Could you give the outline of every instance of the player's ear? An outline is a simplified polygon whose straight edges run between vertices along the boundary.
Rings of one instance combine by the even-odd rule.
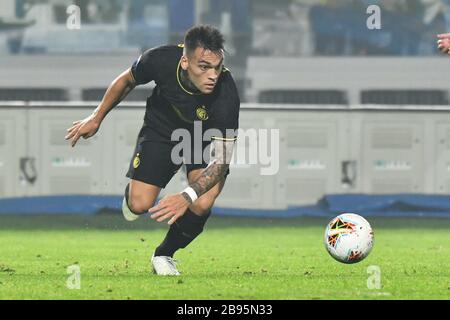
[[[181,58],[181,67],[183,70],[187,70],[188,68],[189,63],[188,59],[186,55],[183,55]]]

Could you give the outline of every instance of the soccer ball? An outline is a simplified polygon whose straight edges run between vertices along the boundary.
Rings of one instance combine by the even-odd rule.
[[[373,246],[374,237],[372,229],[368,221],[359,215],[351,213],[343,213],[330,221],[326,227],[324,239],[326,249],[333,258],[340,262],[349,264],[361,261],[369,254]]]

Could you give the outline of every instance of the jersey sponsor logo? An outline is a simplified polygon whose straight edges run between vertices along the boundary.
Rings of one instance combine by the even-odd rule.
[[[133,161],[133,165],[134,169],[137,169],[139,166],[141,161],[140,160],[140,154],[138,153],[134,159]]]
[[[209,117],[207,113],[205,106],[201,106],[197,108],[196,111],[197,118],[202,121],[204,121],[208,119]]]

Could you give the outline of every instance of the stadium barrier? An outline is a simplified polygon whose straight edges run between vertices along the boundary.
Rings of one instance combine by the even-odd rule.
[[[338,195],[326,195],[314,205],[296,206],[290,206],[284,209],[251,209],[214,206],[213,214],[217,216],[229,216],[271,218],[285,218],[305,216],[316,217],[332,217],[342,213],[357,213],[366,217],[385,217],[450,218],[450,196],[434,195],[401,194],[383,195],[350,194],[342,194]],[[123,196],[39,196],[33,197],[0,199],[0,215],[94,215],[106,212],[120,214]]]
[[[235,209],[280,211],[317,204],[324,196],[332,194],[351,195],[355,194],[376,195],[412,194],[443,196],[450,193],[450,121],[447,106],[407,106],[403,107],[364,105],[335,105],[317,106],[301,105],[243,104],[239,125],[244,131],[239,140],[244,141],[237,148],[250,149],[258,153],[265,144],[267,154],[258,154],[256,163],[251,163],[249,154],[246,163],[236,163],[231,166],[231,172],[217,206],[230,212]],[[97,103],[37,102],[6,102],[0,104],[0,197],[4,199],[49,196],[121,196],[127,181],[125,174],[132,157],[137,135],[143,120],[144,104],[125,103],[109,114],[96,136],[88,140],[82,140],[73,150],[64,139],[67,129],[73,121],[88,116]],[[181,169],[161,195],[178,192],[187,184]],[[261,132],[279,129],[278,152]],[[271,165],[278,170],[274,174],[266,175],[260,174]],[[256,137],[251,135],[252,129],[256,129]]]

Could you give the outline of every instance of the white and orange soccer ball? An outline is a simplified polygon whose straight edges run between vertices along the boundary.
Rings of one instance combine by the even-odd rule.
[[[333,258],[340,262],[349,264],[361,261],[368,256],[372,249],[374,240],[374,236],[373,231],[368,221],[359,215],[351,213],[343,213],[330,221],[326,227],[324,239],[326,249]]]

